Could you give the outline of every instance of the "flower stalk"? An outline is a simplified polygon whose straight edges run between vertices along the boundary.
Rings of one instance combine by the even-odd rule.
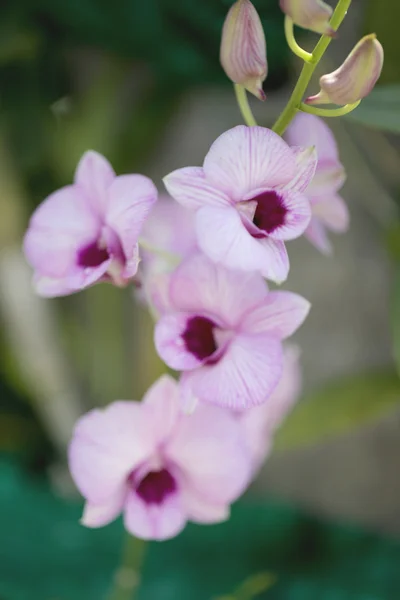
[[[108,600],[133,600],[140,583],[142,570],[147,543],[143,540],[134,537],[128,533],[126,537],[125,545],[122,554],[121,563],[116,572],[114,578],[114,586]]]
[[[284,27],[286,40],[290,49],[291,49],[293,53],[303,60],[305,62],[310,62],[313,57],[312,53],[305,51],[297,42],[294,35],[294,24],[293,20],[289,17],[285,15]]]
[[[335,109],[320,108],[301,103],[300,108],[301,111],[307,113],[315,115],[322,117],[338,117],[343,116],[351,112],[357,108],[362,100],[358,101]]]
[[[239,84],[234,83],[234,87],[235,93],[238,105],[245,123],[249,126],[256,126],[257,124],[249,104],[245,87]]]
[[[302,100],[312,76],[318,64],[322,58],[332,39],[333,38],[327,35],[322,35],[313,52],[310,62],[305,62],[299,78],[287,105],[272,128],[275,133],[282,135],[296,114],[301,108]],[[341,24],[346,15],[348,9],[352,0],[339,0],[335,10],[330,21],[331,27],[336,31]]]

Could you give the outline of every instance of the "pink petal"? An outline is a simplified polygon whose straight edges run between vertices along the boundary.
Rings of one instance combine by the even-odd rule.
[[[296,161],[296,175],[291,181],[280,189],[289,190],[299,192],[304,192],[312,181],[316,171],[318,160],[317,154],[315,146],[305,148],[301,147],[292,147],[292,151],[294,152]]]
[[[94,151],[87,151],[82,157],[76,169],[74,181],[81,189],[87,198],[94,213],[100,216],[104,216],[106,209],[107,197],[107,191],[115,177],[115,173],[110,164],[104,156]]]
[[[166,188],[172,197],[180,203],[190,209],[198,209],[205,205],[215,206],[222,205],[220,206],[229,205],[230,200],[228,196],[216,185],[208,181],[205,177],[203,168],[199,167],[185,167],[172,172],[163,179]]]
[[[188,486],[187,485],[188,490],[184,489],[183,494],[185,509],[188,515],[188,519],[195,522],[203,524],[209,524],[216,523],[228,520],[230,515],[230,509],[229,505],[224,503],[220,504],[210,503],[207,497],[203,496]]]
[[[159,316],[164,314],[169,311],[173,310],[170,302],[169,291],[170,289],[171,273],[153,272],[150,268],[150,272],[145,273],[143,276],[143,289],[145,298],[154,312]]]
[[[155,328],[154,338],[157,351],[162,360],[171,368],[177,370],[190,370],[195,368],[202,364],[200,360],[186,348],[182,335],[186,329],[190,315],[183,313],[172,313],[164,316],[159,320]]]
[[[249,482],[251,464],[244,448],[241,429],[237,420],[231,413],[217,407],[199,405],[192,415],[182,417],[174,436],[165,448],[166,456],[183,472],[185,483],[184,492],[191,493],[192,500],[189,504],[189,511],[199,510],[198,503],[196,508],[193,503],[193,496],[198,495],[211,504],[223,505],[231,503],[242,493]]]
[[[137,272],[138,260],[136,248],[141,230],[153,204],[156,202],[158,193],[156,188],[151,180],[143,175],[123,175],[115,178],[108,190],[108,200],[105,221],[119,237],[126,260],[124,276],[129,278]]]
[[[74,186],[67,186],[52,194],[39,206],[33,214],[24,241],[24,251],[29,262],[39,274],[50,278],[61,279],[67,277],[70,272],[76,268],[78,250],[96,239],[100,230],[100,222],[93,214],[84,196]]]
[[[185,526],[187,517],[183,509],[181,496],[176,493],[169,496],[160,504],[146,504],[136,493],[132,491],[126,500],[124,512],[124,523],[127,530],[133,535],[139,538],[147,540],[156,540],[160,541],[172,538],[179,534]]]
[[[339,161],[338,148],[333,134],[329,127],[320,117],[302,112],[298,112],[296,116],[291,123],[285,135],[285,137],[290,146],[300,146],[302,147],[315,146],[316,148],[319,161]]]
[[[285,281],[288,273],[289,265],[287,254],[283,242],[274,240],[270,238],[257,239],[251,236],[244,226],[237,210],[233,207],[221,208],[207,207],[199,210],[196,215],[196,228],[199,247],[211,260],[231,269],[236,269],[246,271],[259,272],[266,278],[279,282]]]
[[[180,415],[179,392],[177,381],[172,377],[168,375],[162,375],[148,390],[142,401],[146,405],[152,408],[152,427],[158,441],[161,442],[170,435],[177,422]]]
[[[260,188],[280,186],[289,182],[296,174],[294,154],[281,137],[270,130],[262,127],[255,127],[237,126],[221,135],[212,145],[204,161],[204,171],[207,181],[236,201],[240,201],[253,190]]]
[[[301,385],[301,373],[299,363],[299,349],[293,346],[287,346],[284,352],[283,372],[278,384],[266,402],[258,406],[244,412],[240,416],[240,421],[242,425],[247,446],[253,459],[254,471],[258,470],[271,450],[274,432],[284,419],[300,395]]]
[[[275,229],[270,235],[271,238],[275,240],[291,240],[297,238],[306,230],[311,218],[311,206],[309,200],[305,195],[294,192],[289,192],[284,199],[284,204],[288,212],[285,214],[285,224]]]
[[[305,319],[310,309],[310,303],[301,296],[291,292],[279,291],[270,292],[266,300],[256,308],[249,312],[242,323],[242,331],[249,333],[265,333],[279,340],[284,339],[290,336],[298,329]]]
[[[182,375],[181,382],[182,396],[191,393],[201,401],[210,403],[234,410],[243,410],[265,401],[278,382],[282,371],[282,349],[280,341],[264,334],[252,334],[248,335],[243,333],[236,336],[219,362],[213,365],[205,365],[200,368]]]
[[[203,255],[197,254],[182,263],[171,278],[170,295],[172,304],[181,311],[219,315],[224,323],[234,326],[241,317],[243,313],[266,297],[268,289],[262,278],[256,274],[247,274],[240,271],[229,270],[213,263]]]
[[[321,221],[317,217],[312,217],[309,225],[305,233],[305,237],[319,250],[324,254],[328,255],[332,253],[332,246],[327,234],[325,227]]]
[[[181,205],[166,194],[162,194],[153,206],[141,232],[141,239],[151,246],[156,247],[161,250],[176,256],[178,261],[192,253],[196,248],[196,237],[194,223],[194,212]],[[146,251],[144,248],[141,253],[142,257],[142,263],[141,267],[147,269],[149,265],[155,266],[154,270],[158,272],[167,269],[171,270],[175,265],[170,255],[165,257]]]
[[[350,216],[347,206],[342,198],[337,195],[333,195],[313,204],[312,210],[313,216],[319,219],[330,229],[338,233],[343,233],[348,229]]]
[[[112,497],[102,504],[95,504],[87,502],[85,504],[84,511],[80,522],[86,527],[95,528],[104,526],[116,519],[122,511],[127,493],[128,489],[121,485],[121,489]]]
[[[117,494],[125,484],[127,478],[131,471],[150,455],[156,446],[157,442],[151,421],[152,415],[136,402],[120,401],[114,403],[102,410],[92,410],[81,418],[77,423],[69,449],[68,457],[71,474],[78,488],[84,497],[94,504],[103,504]]]

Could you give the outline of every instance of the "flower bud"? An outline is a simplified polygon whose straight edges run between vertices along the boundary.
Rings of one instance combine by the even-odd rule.
[[[265,95],[262,89],[262,84],[267,75],[267,67],[266,44],[263,28],[258,14],[250,0],[237,0],[229,10],[223,27],[220,52],[220,62],[228,77],[235,83],[240,84],[261,100],[265,100]]]
[[[330,36],[334,36],[335,32],[332,28],[329,21],[333,11],[331,7],[321,0],[280,0],[280,6],[282,11],[291,18],[294,23],[302,28],[310,30],[320,34],[324,34]]]
[[[317,95],[310,97],[306,100],[306,104],[334,104],[343,105],[356,103],[369,94],[380,76],[383,66],[384,54],[382,46],[376,38],[376,34],[370,34],[362,38],[357,44],[341,66],[336,71],[322,76],[319,81],[321,89]]]

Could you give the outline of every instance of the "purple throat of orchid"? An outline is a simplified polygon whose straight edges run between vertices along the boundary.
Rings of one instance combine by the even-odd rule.
[[[214,332],[217,326],[211,319],[203,316],[194,316],[189,319],[185,330],[182,336],[187,351],[193,354],[200,361],[206,361],[206,364],[212,364],[218,361],[219,357],[213,357],[214,353],[217,351],[218,347],[214,334]]]
[[[128,479],[129,482],[135,490],[138,496],[147,504],[154,504],[159,505],[163,503],[167,497],[174,493],[177,489],[177,484],[175,479],[167,469],[164,468],[158,471],[149,471],[139,483],[135,482],[137,477],[136,472],[131,473]]]
[[[287,209],[284,205],[282,196],[281,196],[276,192],[272,190],[266,191],[251,199],[251,201],[257,203],[255,212],[253,218],[253,224],[259,229],[263,231],[267,234],[270,234],[278,228],[285,224],[286,219]],[[251,235],[256,238],[262,238],[266,236],[264,234],[252,233]]]
[[[100,247],[97,240],[79,250],[77,260],[79,266],[86,268],[92,268],[100,266],[104,262],[110,258],[110,253],[109,255],[108,249]]]

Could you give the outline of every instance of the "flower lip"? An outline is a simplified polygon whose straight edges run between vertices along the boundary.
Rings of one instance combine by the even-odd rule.
[[[149,471],[138,483],[135,481],[137,476],[135,471],[128,478],[129,483],[133,486],[138,496],[147,504],[155,504],[159,505],[163,503],[166,498],[177,491],[177,483],[175,479],[168,469],[162,468],[158,470]]]
[[[261,193],[253,199],[257,204],[253,219],[253,222],[255,226],[269,234],[273,233],[273,231],[285,224],[285,217],[288,211],[284,205],[282,196],[272,189]]]
[[[207,317],[203,316],[194,316],[189,319],[185,330],[182,335],[187,351],[191,352],[195,357],[202,361],[212,356],[217,351],[218,347],[214,335],[214,331],[217,326],[216,323]]]
[[[86,268],[97,267],[110,258],[110,255],[107,249],[102,247],[97,240],[95,240],[79,250],[77,257],[77,262],[78,266]]]

